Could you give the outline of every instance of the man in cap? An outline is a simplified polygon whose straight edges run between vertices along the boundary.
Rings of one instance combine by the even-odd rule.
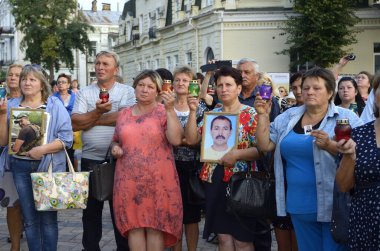
[[[15,142],[15,143],[12,148],[13,152],[15,152],[19,155],[25,155],[27,151],[31,149],[36,146],[41,138],[41,134],[40,127],[34,124],[33,124],[29,121],[29,117],[27,113],[21,113],[15,118],[14,123],[19,125],[21,129]]]

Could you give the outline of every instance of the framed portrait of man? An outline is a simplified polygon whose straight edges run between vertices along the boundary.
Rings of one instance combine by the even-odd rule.
[[[21,156],[25,156],[28,151],[34,147],[42,145],[45,140],[46,120],[46,115],[44,110],[38,109],[11,108],[10,114],[9,133],[9,140],[8,144],[9,148],[8,153],[17,155]]]
[[[231,113],[210,112],[206,112],[204,115],[203,128],[201,146],[201,162],[217,162],[221,158],[228,152],[233,149],[237,147],[238,139],[239,115]]]

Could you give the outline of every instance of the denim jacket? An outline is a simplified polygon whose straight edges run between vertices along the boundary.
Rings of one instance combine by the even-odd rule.
[[[67,147],[71,147],[73,139],[73,133],[71,124],[71,120],[69,115],[62,103],[58,98],[52,96],[48,98],[46,112],[50,114],[50,123],[48,128],[47,137],[47,142],[49,143],[53,141],[58,139],[62,141]],[[65,152],[62,150],[53,154],[53,172],[61,172],[66,170],[66,157]],[[9,163],[8,146],[6,146],[1,155],[0,160],[0,175],[2,175],[5,170],[9,170]],[[51,160],[51,154],[46,154],[42,158],[38,168],[38,172],[42,172],[47,171]],[[8,101],[8,124],[9,126],[10,112],[10,108],[18,108],[22,100],[22,96],[18,98],[13,98]]]
[[[283,160],[282,160],[280,148],[281,143],[284,138],[294,127],[306,111],[306,107],[304,106],[295,107],[285,111],[285,112],[277,117],[270,125],[270,140],[276,144],[274,159],[274,168],[276,180],[276,192],[277,214],[280,216],[286,216],[285,186]],[[330,222],[331,220],[333,193],[333,189],[337,165],[336,163],[337,157],[324,150],[320,149],[313,141],[313,147],[314,165],[316,178],[317,196],[317,221],[322,222]],[[330,104],[326,115],[320,125],[319,130],[322,130],[328,133],[331,139],[334,135],[334,129],[337,119],[348,118],[351,126],[354,128],[363,124],[357,115],[353,112],[347,109],[335,106],[334,104]]]

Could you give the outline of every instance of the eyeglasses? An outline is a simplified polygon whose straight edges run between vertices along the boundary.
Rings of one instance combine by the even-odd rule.
[[[364,76],[356,76],[355,79],[366,79],[366,77]]]
[[[40,65],[36,64],[28,64],[23,67],[24,68],[31,68],[37,71],[39,71],[43,72],[43,69]]]

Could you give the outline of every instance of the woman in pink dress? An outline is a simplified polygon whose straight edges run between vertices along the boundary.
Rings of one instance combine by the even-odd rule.
[[[123,110],[119,114],[113,139],[112,153],[117,159],[113,199],[116,224],[121,234],[128,238],[130,250],[164,250],[164,247],[174,246],[181,237],[182,231],[182,207],[181,194],[171,145],[180,145],[183,134],[183,130],[174,110],[174,98],[171,92],[161,92],[162,80],[155,71],[145,70],[136,77],[133,85],[135,89],[137,104]],[[158,95],[164,101],[164,105],[156,102]]]

